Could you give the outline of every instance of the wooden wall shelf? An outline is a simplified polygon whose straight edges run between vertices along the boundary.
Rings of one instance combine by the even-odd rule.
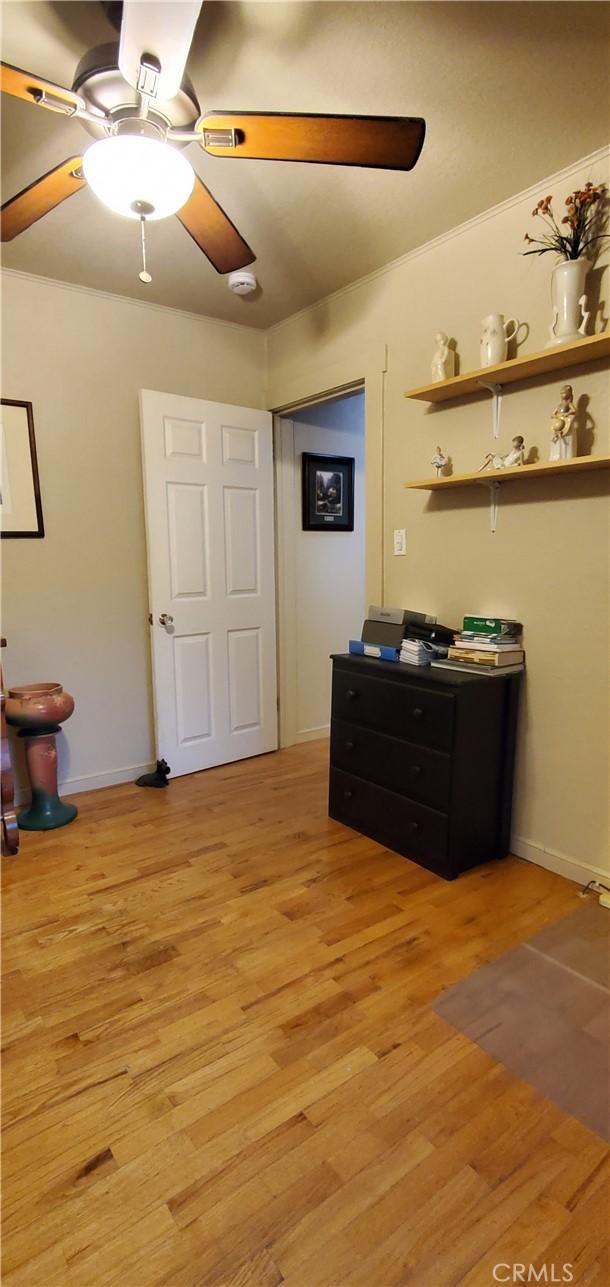
[[[432,491],[442,490],[453,487],[459,487],[493,483],[500,484],[510,480],[522,480],[534,477],[550,476],[556,474],[566,475],[584,471],[590,471],[610,468],[610,455],[593,456],[589,455],[556,462],[545,461],[523,466],[496,470],[491,469],[470,473],[436,477],[404,484],[405,488]]]
[[[604,332],[569,344],[550,347],[536,353],[521,355],[511,360],[408,391],[404,397],[435,403],[439,403],[485,391],[485,385],[495,384],[502,386],[581,363],[588,363],[610,356],[610,332]]]

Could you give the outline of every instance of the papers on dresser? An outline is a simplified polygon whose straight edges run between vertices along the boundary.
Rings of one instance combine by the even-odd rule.
[[[400,661],[419,666],[428,666],[433,658],[438,657],[438,652],[435,646],[424,640],[407,638],[402,641],[400,652]]]

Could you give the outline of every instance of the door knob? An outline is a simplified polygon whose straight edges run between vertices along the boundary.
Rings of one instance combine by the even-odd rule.
[[[159,617],[159,624],[163,626],[167,626],[173,624],[173,616],[168,613],[162,613]]]

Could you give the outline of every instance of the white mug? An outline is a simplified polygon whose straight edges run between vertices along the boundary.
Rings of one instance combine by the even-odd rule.
[[[506,360],[508,343],[516,335],[520,324],[516,319],[510,318],[505,322],[503,314],[492,314],[483,319],[481,323],[483,327],[480,344],[480,357],[481,367],[493,366]]]

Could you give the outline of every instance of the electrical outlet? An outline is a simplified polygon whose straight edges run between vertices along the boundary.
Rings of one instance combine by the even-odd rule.
[[[394,529],[393,538],[393,549],[394,555],[406,555],[406,529]]]

